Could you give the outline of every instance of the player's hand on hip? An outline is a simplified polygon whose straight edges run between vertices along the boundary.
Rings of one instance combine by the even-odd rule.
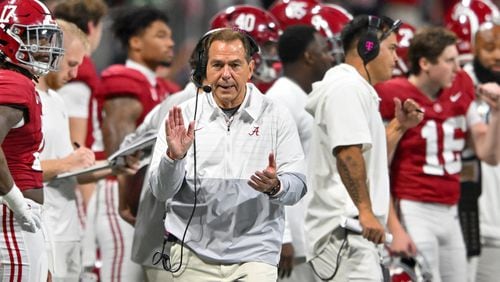
[[[36,232],[41,226],[41,220],[39,212],[32,210],[32,208],[27,202],[19,188],[14,183],[9,192],[3,196],[3,199],[6,203],[9,208],[14,214],[14,216],[19,224],[21,225],[22,229],[31,232]]]
[[[270,153],[268,157],[268,167],[261,171],[257,171],[251,176],[249,181],[247,182],[251,187],[260,192],[266,193],[270,193],[272,190],[280,185],[280,183],[277,175],[275,158],[273,153]]]
[[[186,129],[183,118],[181,109],[175,106],[169,111],[169,115],[165,125],[166,127],[166,138],[168,146],[167,153],[168,156],[173,159],[182,159],[186,154],[193,142],[194,138],[194,121],[190,122],[187,129]]]
[[[35,233],[38,229],[42,228],[41,227],[41,218],[39,213],[35,211],[32,210],[30,206],[26,204],[25,208],[14,212],[16,220],[17,220],[23,230]]]
[[[377,244],[385,243],[385,230],[383,226],[371,211],[367,212],[361,212],[360,210],[359,219],[360,224],[363,230],[361,235],[368,240]]]

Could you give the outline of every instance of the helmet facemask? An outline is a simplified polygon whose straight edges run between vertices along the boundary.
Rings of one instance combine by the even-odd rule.
[[[261,44],[261,52],[254,55],[253,58],[255,62],[256,67],[255,67],[253,76],[260,82],[268,83],[274,81],[280,76],[281,68],[280,60],[277,54],[277,43],[269,41],[264,44]]]
[[[46,74],[50,71],[57,71],[59,66],[59,62],[65,50],[62,48],[63,40],[62,30],[57,25],[37,25],[29,26],[17,24],[13,24],[6,32],[20,45],[15,55],[16,62],[8,59],[12,63],[26,69],[36,76],[41,76]]]

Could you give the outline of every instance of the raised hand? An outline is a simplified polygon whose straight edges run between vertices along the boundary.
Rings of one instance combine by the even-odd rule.
[[[398,98],[394,98],[395,108],[395,116],[401,125],[406,129],[412,128],[417,125],[422,121],[423,117],[423,113],[419,107],[421,106],[412,99],[408,99],[403,102]]]
[[[186,154],[193,142],[194,138],[194,121],[190,122],[188,127],[186,130],[184,123],[181,108],[174,106],[169,112],[168,120],[167,118],[166,123],[166,137],[168,146],[167,153],[168,156],[173,159],[182,159]]]
[[[273,153],[270,153],[268,157],[268,167],[262,171],[256,171],[250,178],[248,183],[251,187],[260,192],[266,193],[270,193],[274,188],[278,187],[279,183],[279,180],[277,176],[276,167],[276,163],[275,158]]]

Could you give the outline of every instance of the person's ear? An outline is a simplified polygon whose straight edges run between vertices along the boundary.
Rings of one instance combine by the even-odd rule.
[[[142,48],[142,41],[139,37],[135,36],[132,36],[129,40],[129,44],[130,50],[136,51],[140,51]]]
[[[249,75],[247,79],[250,80],[254,72],[255,66],[255,60],[251,59],[249,63]]]
[[[418,63],[420,67],[421,70],[425,72],[429,72],[428,71],[432,63],[426,58],[422,57],[418,60]]]
[[[304,59],[307,64],[314,64],[314,60],[312,55],[310,51],[305,51],[303,54]]]

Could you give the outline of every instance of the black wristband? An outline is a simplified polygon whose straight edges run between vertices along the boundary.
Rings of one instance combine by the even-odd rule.
[[[281,186],[281,184],[279,180],[278,179],[278,184],[271,189],[271,190],[265,192],[263,193],[271,197],[275,196],[280,190]]]

